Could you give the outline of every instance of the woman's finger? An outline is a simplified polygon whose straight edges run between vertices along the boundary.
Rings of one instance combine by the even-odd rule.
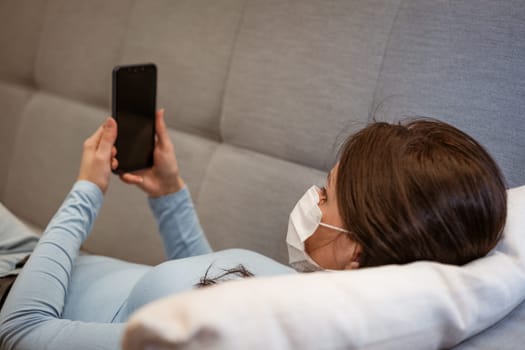
[[[114,170],[118,168],[118,160],[114,157],[112,157],[111,163],[111,167],[113,171]]]
[[[141,186],[144,184],[144,177],[141,175],[134,174],[128,173],[123,173],[125,174],[121,174],[120,177],[125,183],[134,185]]]
[[[96,150],[98,144],[103,133],[103,125],[101,125],[91,136],[86,139],[84,143],[84,147],[85,149]]]
[[[156,132],[158,140],[159,145],[162,146],[168,144],[170,141],[169,136],[165,122],[164,115],[164,109],[161,109],[156,112]]]
[[[108,117],[103,125],[102,134],[99,140],[97,147],[97,151],[109,157],[111,155],[117,135],[117,126],[116,122],[112,117]]]

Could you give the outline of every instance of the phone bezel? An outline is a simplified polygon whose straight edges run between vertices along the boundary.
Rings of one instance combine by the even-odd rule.
[[[158,73],[157,66],[153,63],[142,63],[138,64],[120,65],[114,67],[112,71],[112,116],[116,121],[118,126],[119,121],[117,107],[117,94],[118,78],[119,72],[124,71],[137,70],[144,69],[153,70],[154,74],[154,90],[153,92],[155,97],[154,108],[155,113],[156,111],[157,87],[157,77]],[[143,166],[137,167],[123,168],[119,163],[119,167],[111,171],[116,174],[120,174],[126,172],[131,172],[153,167],[153,155],[151,161]],[[155,116],[153,116],[153,128],[152,141],[154,144],[155,136]],[[117,160],[118,158],[118,151],[117,153]]]

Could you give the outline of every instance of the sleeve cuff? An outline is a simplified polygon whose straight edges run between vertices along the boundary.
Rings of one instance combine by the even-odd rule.
[[[89,181],[85,180],[78,180],[74,185],[71,192],[77,192],[86,195],[94,206],[94,207],[98,208],[103,204],[104,195],[100,188],[95,184]]]
[[[189,200],[191,201],[191,194],[186,186],[180,190],[174,193],[155,198],[148,197],[148,201],[151,209],[156,217],[166,209],[171,208],[172,209]]]

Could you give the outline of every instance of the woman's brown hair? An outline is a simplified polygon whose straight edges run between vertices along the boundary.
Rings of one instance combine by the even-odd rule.
[[[450,125],[436,120],[421,119],[398,124],[375,122],[349,138],[343,146],[340,157],[336,188],[340,213],[346,227],[351,231],[351,235],[361,246],[360,266],[374,266],[395,263],[406,263],[419,260],[430,260],[444,263],[461,265],[488,253],[500,239],[506,218],[507,204],[505,182],[499,167],[484,148],[470,136]]]

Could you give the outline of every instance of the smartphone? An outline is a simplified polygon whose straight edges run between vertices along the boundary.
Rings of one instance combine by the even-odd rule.
[[[113,70],[112,79],[112,116],[117,121],[118,133],[115,145],[117,152],[118,167],[113,173],[121,173],[135,171],[153,166],[153,154],[155,143],[155,124],[157,73],[156,65],[152,63],[116,66]]]

